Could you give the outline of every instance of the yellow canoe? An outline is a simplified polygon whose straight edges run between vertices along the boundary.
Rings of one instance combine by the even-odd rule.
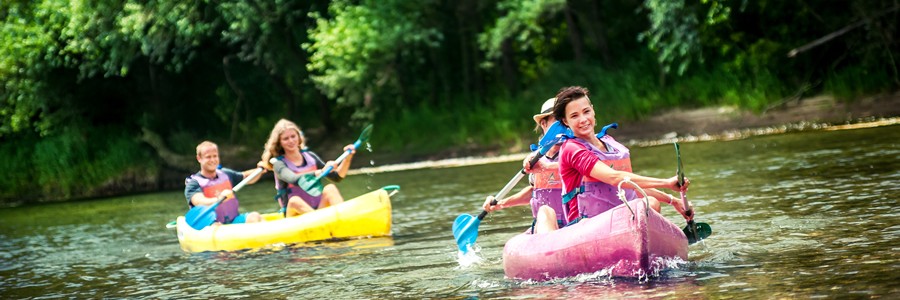
[[[281,212],[264,214],[265,222],[240,224],[216,225],[208,226],[200,230],[194,230],[181,215],[176,221],[177,236],[181,247],[185,252],[226,251],[261,248],[274,245],[284,245],[312,241],[326,240],[336,238],[369,237],[390,235],[392,221],[390,196],[398,190],[399,186],[387,186],[334,206],[325,208],[291,218],[284,218]]]

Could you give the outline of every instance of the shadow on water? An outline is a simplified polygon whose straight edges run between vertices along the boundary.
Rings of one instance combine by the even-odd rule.
[[[521,166],[517,161],[450,168],[422,169],[350,176],[338,186],[344,195],[354,196],[385,185],[401,184],[401,192],[393,197],[393,228],[391,237],[318,242],[247,251],[188,254],[180,250],[174,231],[163,226],[187,209],[180,191],[0,209],[0,290],[8,298],[271,298],[469,298],[824,298],[900,297],[900,241],[900,211],[897,207],[900,188],[900,125],[866,129],[798,132],[723,142],[682,143],[682,153],[687,175],[693,182],[688,194],[697,209],[697,221],[710,223],[714,232],[704,245],[692,244],[687,262],[675,262],[659,274],[642,279],[610,278],[603,271],[543,282],[520,281],[504,278],[502,254],[505,242],[531,225],[530,208],[517,207],[490,214],[479,226],[477,262],[461,267],[450,227],[457,215],[478,213],[486,195],[496,193]],[[634,169],[645,175],[663,177],[675,175],[673,147],[666,145],[632,148]],[[267,212],[276,210],[271,180],[242,189],[240,196],[242,210]],[[684,221],[671,208],[663,207],[663,215],[680,226]]]

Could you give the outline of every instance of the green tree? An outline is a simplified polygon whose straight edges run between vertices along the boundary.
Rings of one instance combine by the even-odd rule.
[[[311,54],[307,68],[312,73],[311,78],[330,98],[337,99],[339,104],[357,107],[352,119],[369,121],[374,118],[379,95],[390,89],[402,94],[405,87],[398,80],[398,73],[406,68],[405,64],[423,64],[427,47],[438,47],[442,34],[433,28],[425,26],[423,11],[427,10],[432,1],[404,1],[400,0],[378,1],[362,1],[358,4],[341,0],[330,3],[327,16],[315,12],[316,25],[308,30],[311,42],[303,45]]]

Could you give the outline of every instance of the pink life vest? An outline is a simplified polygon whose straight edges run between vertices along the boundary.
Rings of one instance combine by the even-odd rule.
[[[276,188],[278,191],[276,198],[283,209],[285,208],[289,199],[294,196],[298,196],[313,208],[317,209],[321,201],[323,188],[322,184],[317,184],[309,190],[305,190],[295,183],[289,183],[278,179],[276,174]],[[296,165],[282,156],[276,157],[286,165],[285,166],[296,174],[309,173],[311,174],[318,169],[315,158],[306,151],[301,151],[305,164],[301,167]],[[309,181],[315,176],[310,175]]]
[[[582,174],[582,184],[563,195],[562,200],[568,222],[575,221],[576,217],[589,218],[604,212],[623,202],[616,196],[617,187],[603,182],[591,177],[587,174]],[[601,162],[618,171],[632,172],[629,149],[608,135],[605,135],[599,139],[607,146],[608,151],[603,151],[580,138],[575,138],[565,141],[577,143],[599,158]],[[626,200],[633,200],[636,196],[634,189],[625,189]],[[577,206],[577,213],[571,210]],[[575,203],[571,203],[573,199]]]
[[[564,218],[562,200],[562,184],[558,170],[542,170],[542,172],[531,173],[533,188],[532,197],[530,201],[533,217],[536,218],[539,208],[545,204],[556,211],[557,220],[561,222]],[[550,163],[555,162],[559,159],[551,159],[545,157],[541,158],[541,163]]]
[[[224,190],[233,188],[230,178],[223,170],[216,170],[216,177],[212,179],[206,178],[198,173],[190,176],[191,178],[197,181],[202,190],[205,197],[210,198],[216,197],[219,192]],[[239,214],[239,202],[233,192],[228,198],[220,203],[215,209],[216,221],[223,224],[231,223]]]

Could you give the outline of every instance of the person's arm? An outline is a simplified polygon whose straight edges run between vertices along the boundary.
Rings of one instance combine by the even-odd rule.
[[[682,201],[669,194],[665,193],[654,188],[649,189],[645,189],[645,192],[647,192],[648,196],[651,196],[657,199],[658,201],[672,205],[676,211],[684,216],[684,212],[685,210]]]
[[[334,161],[323,162],[323,160],[314,152],[310,151],[308,152],[314,159],[317,167],[316,176],[318,176],[329,166],[333,166],[332,170],[329,174],[324,177],[328,178],[331,181],[336,183],[341,181],[345,178],[338,171],[338,166],[334,166]],[[343,173],[346,174],[346,171]]]
[[[657,178],[644,176],[628,172],[615,170],[605,164],[601,161],[599,161],[594,164],[590,171],[590,176],[611,185],[616,186],[627,177],[633,182],[642,188],[646,189],[651,188],[667,188],[677,192],[681,190],[678,186],[678,181],[676,176],[666,179]],[[685,188],[688,186],[686,181]]]
[[[666,179],[644,176],[628,172],[615,170],[605,164],[601,161],[599,161],[594,164],[590,171],[590,176],[597,179],[614,186],[616,186],[627,177],[633,182],[642,188],[646,189],[653,188],[666,188],[678,192],[684,190],[686,190],[690,182],[686,179],[683,187],[678,185],[677,175]]]
[[[198,182],[192,178],[188,177],[185,181],[185,189],[184,193],[186,200],[188,203],[189,207],[193,207],[197,205],[194,201],[194,196],[198,194],[202,195],[202,190]]]
[[[297,183],[304,175],[311,174],[307,173],[300,174],[294,173],[291,169],[287,167],[283,161],[278,160],[273,163],[273,171],[276,175],[279,180],[289,183]]]
[[[554,170],[558,170],[559,166],[558,161],[554,162],[550,160],[558,154],[561,144],[556,144],[548,150],[544,157],[537,162],[533,168],[529,164],[535,155],[539,155],[537,151],[530,153],[523,161],[523,169],[528,173],[539,172],[543,169]]]
[[[570,160],[571,164],[580,174],[587,174],[591,177],[611,185],[616,186],[627,177],[636,184],[645,189],[654,188],[667,188],[677,192],[687,188],[690,182],[686,180],[684,187],[679,187],[676,175],[667,179],[656,178],[644,176],[629,172],[615,170],[601,161],[588,150],[582,148],[575,151],[562,153],[568,156],[563,158]]]
[[[263,171],[255,177],[251,179],[246,183],[249,184],[253,184],[257,182],[262,176],[260,176],[268,171],[264,168],[263,167]],[[259,168],[256,168],[252,169],[246,170],[240,173],[244,177],[240,180],[243,180],[243,178],[247,178],[249,176]]]
[[[497,205],[491,205],[491,202],[495,199],[493,195],[487,196],[486,200],[483,205],[484,211],[492,212],[500,210],[505,208],[530,204],[531,195],[533,191],[533,186],[529,186],[524,188],[515,194],[508,197],[504,199],[498,201]]]
[[[186,180],[185,195],[186,199],[190,202],[190,207],[199,206],[208,206],[213,204],[219,199],[215,198],[207,198],[202,191],[202,189],[197,181],[190,178]]]
[[[557,161],[555,162],[548,159],[542,159],[538,161],[538,162],[532,170],[534,172],[552,171],[557,172],[559,169],[559,162]]]
[[[353,158],[355,154],[356,150],[352,144],[349,144],[344,147],[343,151],[350,151],[343,161],[336,167],[336,171],[340,176],[341,178],[345,178],[351,164]]]

